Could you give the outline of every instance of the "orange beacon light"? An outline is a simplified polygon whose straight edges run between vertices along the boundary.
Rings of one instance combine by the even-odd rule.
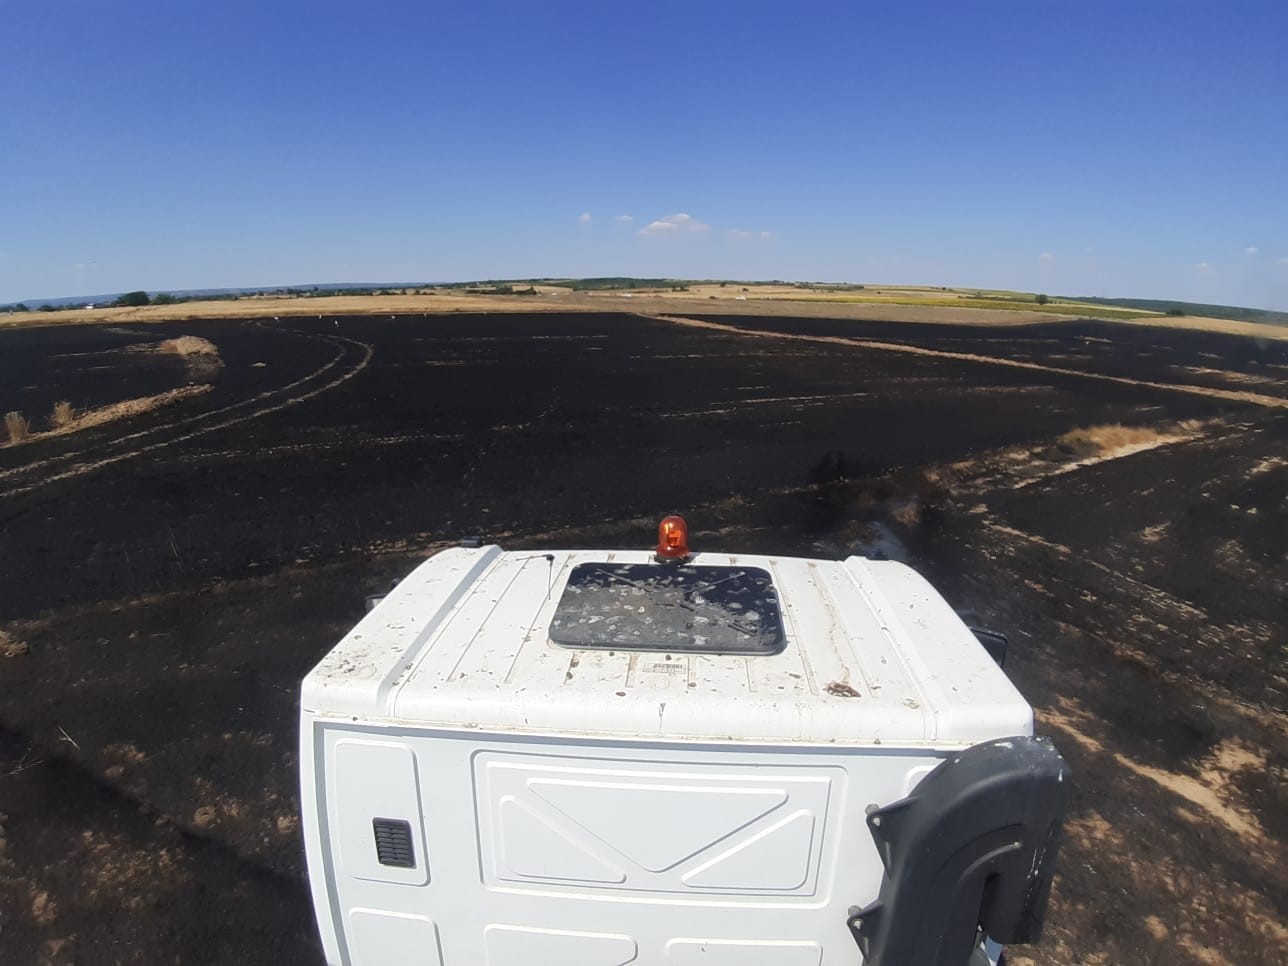
[[[661,520],[658,531],[657,559],[664,562],[682,562],[690,556],[688,541],[687,525],[681,516],[671,515]]]

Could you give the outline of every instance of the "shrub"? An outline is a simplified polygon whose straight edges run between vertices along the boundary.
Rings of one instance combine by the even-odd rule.
[[[55,402],[50,418],[50,422],[53,428],[61,428],[70,424],[75,419],[75,412],[70,402],[66,400]]]
[[[1037,294],[1035,300],[1038,305],[1046,305],[1049,301],[1049,297],[1045,294]]]
[[[5,419],[5,425],[8,432],[10,443],[17,443],[30,438],[30,429],[28,421],[18,412],[13,411],[6,414]]]

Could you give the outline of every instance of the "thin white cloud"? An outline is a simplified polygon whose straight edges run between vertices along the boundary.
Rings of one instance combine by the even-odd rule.
[[[626,224],[633,221],[633,216],[626,214],[615,216],[614,221],[618,223]]]
[[[1212,266],[1206,262],[1201,262],[1195,265],[1195,270],[1198,274],[1203,275],[1211,274],[1213,270]]]
[[[1288,267],[1288,257],[1284,257],[1277,260],[1277,264],[1281,266]]]
[[[1050,252],[1044,252],[1039,255],[1039,262],[1045,265],[1053,262],[1056,256]]]
[[[725,234],[728,239],[736,241],[757,240],[771,240],[774,236],[772,232],[732,228],[726,230]]]
[[[1258,246],[1249,246],[1244,249],[1244,254],[1248,256],[1256,256],[1259,252]]]
[[[584,224],[588,224],[592,221],[592,217],[591,213],[587,212],[583,212],[578,218],[578,222]]]
[[[668,236],[686,233],[705,232],[709,230],[710,226],[694,218],[688,214],[681,212],[651,222],[638,233],[643,236]]]

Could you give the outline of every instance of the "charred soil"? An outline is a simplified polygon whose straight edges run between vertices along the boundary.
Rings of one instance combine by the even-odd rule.
[[[0,409],[46,413],[58,399],[93,408],[184,387],[197,379],[181,353],[125,349],[189,336],[214,346],[221,364],[198,379],[214,388],[153,411],[0,450],[0,950],[12,962],[319,962],[298,828],[295,691],[299,680],[361,614],[361,601],[441,546],[475,532],[512,547],[648,545],[658,516],[685,511],[697,548],[834,556],[863,553],[900,557],[922,570],[959,606],[1012,636],[1007,669],[1075,769],[1074,796],[1046,938],[1012,962],[1281,963],[1288,948],[1284,835],[1288,801],[1284,646],[1288,625],[1288,407],[1288,343],[1088,322],[991,328],[718,317],[703,326],[625,315],[459,315],[184,322],[126,330],[85,327],[0,331]]]

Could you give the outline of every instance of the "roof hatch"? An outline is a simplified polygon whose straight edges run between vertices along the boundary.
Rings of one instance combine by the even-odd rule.
[[[777,593],[770,572],[758,567],[721,565],[591,562],[573,567],[549,628],[552,642],[571,648],[658,651],[684,653],[770,655],[782,651],[785,643]]]

